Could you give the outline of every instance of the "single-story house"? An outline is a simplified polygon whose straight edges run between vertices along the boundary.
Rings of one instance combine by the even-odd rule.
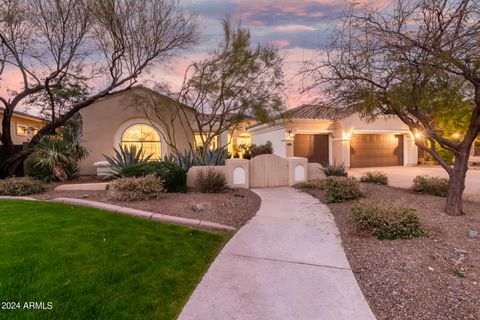
[[[20,145],[30,140],[42,126],[44,121],[42,118],[19,111],[15,111],[12,116],[11,125],[11,132],[12,140],[15,145]],[[3,118],[4,109],[0,106],[0,123]],[[0,133],[2,129],[0,125]]]
[[[286,116],[267,124],[258,124],[251,127],[247,130],[252,136],[252,143],[261,144],[271,141],[273,148],[273,153],[283,157],[307,157],[309,162],[323,164],[344,163],[346,167],[409,166],[416,165],[418,161],[418,151],[413,133],[409,129],[401,120],[395,117],[382,117],[372,121],[367,121],[361,118],[358,113],[339,114],[318,106],[304,105],[287,111]]]
[[[188,150],[190,145],[199,146],[202,140],[198,133],[193,133],[184,130],[186,121],[190,121],[194,127],[194,113],[190,107],[182,106],[186,116],[175,115],[178,111],[178,104],[168,97],[148,88],[141,86],[136,86],[129,90],[108,96],[97,101],[79,112],[81,116],[83,137],[83,144],[89,152],[88,157],[80,162],[80,175],[93,175],[97,173],[95,163],[105,160],[104,155],[112,155],[114,149],[121,145],[134,145],[142,149],[147,154],[152,154],[154,158],[161,158],[173,151],[167,142],[167,137],[179,151]],[[215,138],[210,147],[227,146],[232,152],[232,145],[245,143],[250,144],[251,140],[250,135],[247,131],[247,127],[253,125],[254,121],[247,121],[233,130],[225,133]],[[155,99],[155,108],[147,107],[152,105],[150,99]]]

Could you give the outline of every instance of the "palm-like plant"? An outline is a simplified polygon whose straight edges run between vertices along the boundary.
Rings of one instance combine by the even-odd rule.
[[[43,179],[53,180],[74,179],[78,173],[78,161],[84,159],[88,154],[87,149],[81,145],[81,133],[80,126],[74,122],[69,122],[63,129],[62,134],[55,136],[46,136],[42,138],[35,148],[31,156],[35,164],[36,168],[44,169],[49,174]]]
[[[113,176],[117,177],[121,176],[122,169],[130,165],[148,162],[153,155],[152,154],[144,156],[143,148],[136,149],[138,148],[134,145],[122,145],[120,144],[118,149],[115,148],[114,151],[115,155],[113,157],[105,155],[104,156],[108,163],[109,163],[110,167],[113,172]]]

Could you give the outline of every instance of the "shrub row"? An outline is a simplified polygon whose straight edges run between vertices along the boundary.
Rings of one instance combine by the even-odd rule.
[[[173,162],[167,161],[152,161],[149,162],[134,164],[122,168],[121,173],[122,177],[144,177],[148,175],[153,174],[163,181],[165,192],[186,192],[186,179],[187,181],[186,171],[180,166]]]

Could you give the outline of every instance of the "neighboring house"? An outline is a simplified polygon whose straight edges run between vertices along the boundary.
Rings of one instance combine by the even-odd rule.
[[[26,113],[20,112],[14,112],[14,113],[11,119],[11,132],[12,140],[15,145],[20,145],[24,143],[29,141],[37,132],[43,125],[43,119]],[[0,106],[0,123],[3,118],[3,110]],[[2,130],[0,125],[0,132]]]
[[[383,117],[371,122],[364,120],[356,113],[340,115],[321,107],[308,105],[304,105],[286,112],[286,117],[267,124],[260,124],[250,127],[248,131],[252,136],[252,142],[256,144],[265,144],[268,140],[272,142],[274,154],[284,157],[306,157],[310,162],[324,165],[328,163],[343,163],[348,167],[404,166],[416,165],[418,161],[418,151],[414,141],[414,137],[407,126],[396,117]]]
[[[112,95],[99,100],[90,106],[80,111],[82,122],[83,144],[89,152],[88,157],[80,162],[80,175],[93,175],[97,173],[94,163],[105,160],[104,155],[112,155],[114,149],[121,145],[135,145],[143,148],[145,154],[153,154],[153,158],[161,158],[172,152],[171,148],[164,137],[172,137],[168,140],[173,142],[177,149],[181,151],[189,149],[190,144],[199,147],[202,139],[199,134],[186,134],[179,117],[172,117],[172,112],[176,112],[178,104],[172,107],[175,102],[166,96],[142,86],[136,86],[130,90]],[[216,137],[210,147],[227,146],[230,151],[233,144],[250,142],[250,135],[245,129],[254,123],[249,121],[230,132],[226,132],[220,136]],[[145,106],[146,102],[143,98],[155,97],[160,107],[155,109],[157,114]],[[185,113],[192,124],[194,117],[193,109],[183,105]],[[157,121],[159,116],[165,121]]]

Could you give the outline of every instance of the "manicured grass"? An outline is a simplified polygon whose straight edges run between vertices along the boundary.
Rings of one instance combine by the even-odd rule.
[[[52,302],[52,310],[2,310],[0,304],[0,319],[116,319],[175,319],[196,285],[229,236],[226,234],[207,232],[130,217],[98,210],[44,202],[0,201],[0,302],[20,302],[21,306],[26,302]]]

